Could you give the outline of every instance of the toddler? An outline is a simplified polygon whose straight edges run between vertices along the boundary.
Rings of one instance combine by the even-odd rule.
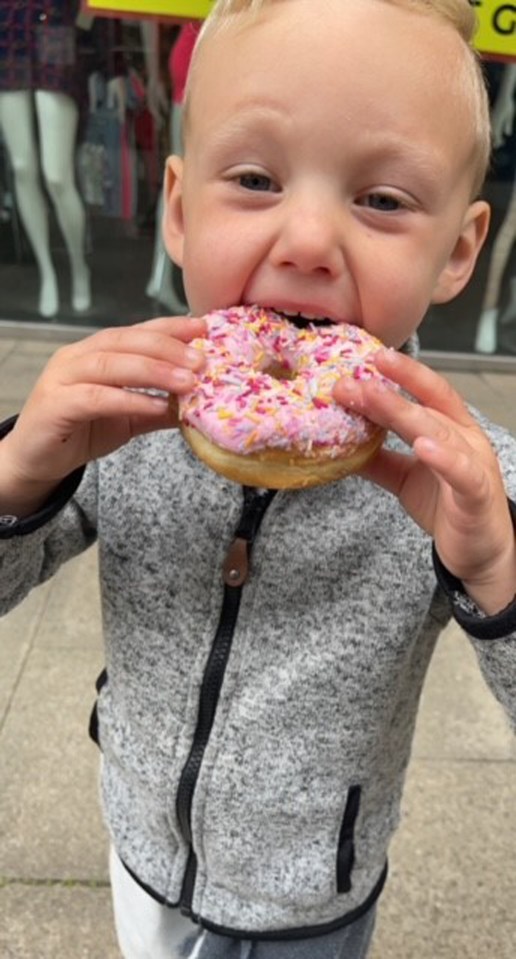
[[[515,540],[516,444],[508,434],[470,411],[443,378],[417,361],[416,331],[429,305],[450,300],[467,284],[488,228],[489,208],[478,198],[490,151],[487,97],[471,42],[475,18],[466,0],[218,0],[196,45],[186,94],[183,157],[168,160],[163,239],[183,274],[192,317],[168,318],[103,331],[56,352],[17,418],[2,425],[0,449],[0,608],[6,612],[68,559],[98,541],[106,659],[91,727],[102,751],[102,799],[112,844],[111,873],[118,936],[125,959],[364,959],[372,937],[375,906],[386,880],[388,847],[397,822],[421,688],[439,632],[452,614],[470,635],[488,683],[512,717],[516,718],[516,555]],[[386,343],[375,364],[400,390],[346,378],[335,387],[335,399],[389,430],[389,442],[360,475],[316,489],[276,492],[238,487],[199,464],[175,429],[164,392],[180,395],[193,387],[203,356],[188,343],[205,332],[202,316],[211,309],[249,304],[361,326]],[[236,537],[247,544],[248,574],[242,587],[223,582],[224,559]]]

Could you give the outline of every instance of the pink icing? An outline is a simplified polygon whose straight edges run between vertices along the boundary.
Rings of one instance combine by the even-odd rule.
[[[332,399],[332,390],[338,379],[345,375],[361,379],[380,375],[368,358],[383,345],[363,329],[347,324],[337,324],[300,330],[273,311],[255,307],[236,307],[231,309],[215,311],[205,317],[208,331],[207,338],[196,339],[190,344],[204,352],[206,363],[194,390],[180,399],[179,410],[182,422],[195,428],[216,445],[238,454],[248,454],[265,448],[294,449],[302,454],[323,450],[328,456],[345,455],[373,437],[376,427],[358,414],[344,409]],[[266,371],[273,365],[289,372],[293,379],[279,379]]]

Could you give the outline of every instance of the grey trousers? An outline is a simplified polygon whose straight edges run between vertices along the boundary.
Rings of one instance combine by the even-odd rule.
[[[365,959],[372,939],[375,919],[375,907],[362,917],[351,924],[325,936],[295,940],[257,941],[232,939],[214,934],[206,931],[200,934],[191,950],[185,953],[185,959],[193,958],[198,959]]]
[[[375,906],[353,923],[327,935],[291,940],[258,941],[221,936],[198,927],[185,918],[176,910],[161,905],[149,896],[128,873],[112,848],[110,859],[110,872],[116,930],[122,955],[126,959],[365,959],[372,938],[375,919]]]

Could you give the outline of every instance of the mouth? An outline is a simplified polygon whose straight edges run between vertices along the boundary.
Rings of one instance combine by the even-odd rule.
[[[282,311],[283,316],[298,329],[302,330],[311,327],[327,327],[335,324],[329,317],[314,316],[297,313],[293,314]]]

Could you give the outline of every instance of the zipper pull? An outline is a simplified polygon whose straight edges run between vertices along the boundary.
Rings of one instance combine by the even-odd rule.
[[[236,537],[231,543],[228,549],[223,565],[223,578],[226,585],[234,587],[240,587],[246,582],[249,570],[248,555],[248,544],[246,540],[240,537]]]

